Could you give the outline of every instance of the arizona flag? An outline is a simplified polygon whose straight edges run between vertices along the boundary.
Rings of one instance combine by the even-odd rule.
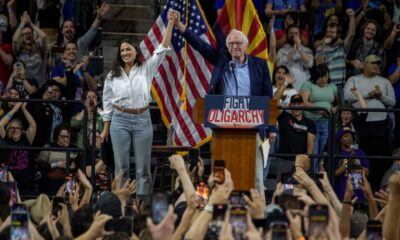
[[[225,4],[217,21],[213,28],[214,32],[219,44],[225,44],[225,38],[231,29],[239,30],[243,32],[247,35],[249,42],[249,46],[247,50],[247,54],[258,57],[264,59],[268,59],[267,40],[266,35],[260,20],[257,14],[257,12],[251,0],[226,0]]]

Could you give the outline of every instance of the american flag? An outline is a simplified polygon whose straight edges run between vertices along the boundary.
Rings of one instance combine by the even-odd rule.
[[[178,30],[174,28],[172,38],[172,54],[169,54],[160,66],[152,82],[152,93],[157,102],[162,114],[163,121],[167,127],[173,126],[174,130],[173,142],[178,146],[199,146],[205,143],[211,139],[211,131],[198,124],[194,123],[192,119],[192,111],[196,100],[206,96],[213,67],[194,49],[188,43],[185,48],[185,40]],[[205,41],[215,46],[215,39],[212,34],[201,9],[196,0],[169,0],[167,4],[144,40],[141,42],[140,47],[145,60],[149,59],[153,52],[161,42],[167,23],[167,11],[172,8],[180,12],[182,22],[187,23],[187,27],[196,33]],[[181,97],[182,93],[186,99],[183,102]],[[186,79],[184,76],[186,70]],[[186,22],[186,15],[188,18]]]

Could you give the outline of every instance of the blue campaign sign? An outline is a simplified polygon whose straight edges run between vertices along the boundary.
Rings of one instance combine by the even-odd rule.
[[[214,128],[236,128],[240,129],[263,128],[268,128],[269,110],[269,97],[263,96],[233,96],[211,95],[207,95],[205,98],[205,119],[204,123],[205,127]]]

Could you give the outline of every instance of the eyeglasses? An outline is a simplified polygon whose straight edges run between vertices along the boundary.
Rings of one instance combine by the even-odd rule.
[[[230,46],[234,46],[235,45],[239,46],[243,45],[243,42],[228,42],[229,47]]]
[[[20,130],[23,128],[19,127],[9,127],[9,130]]]
[[[59,135],[60,138],[70,138],[70,135]]]

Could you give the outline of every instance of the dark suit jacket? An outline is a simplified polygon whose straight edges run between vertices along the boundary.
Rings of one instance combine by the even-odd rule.
[[[229,70],[229,63],[232,59],[226,47],[222,47],[219,51],[204,41],[191,31],[187,29],[183,34],[184,37],[192,47],[199,51],[204,58],[209,62],[214,65],[208,93],[218,95],[222,94],[222,79],[225,72]],[[256,57],[248,56],[248,64],[251,88],[251,95],[256,96],[266,96],[273,97],[272,90],[272,84],[270,78],[268,67],[266,61]]]

